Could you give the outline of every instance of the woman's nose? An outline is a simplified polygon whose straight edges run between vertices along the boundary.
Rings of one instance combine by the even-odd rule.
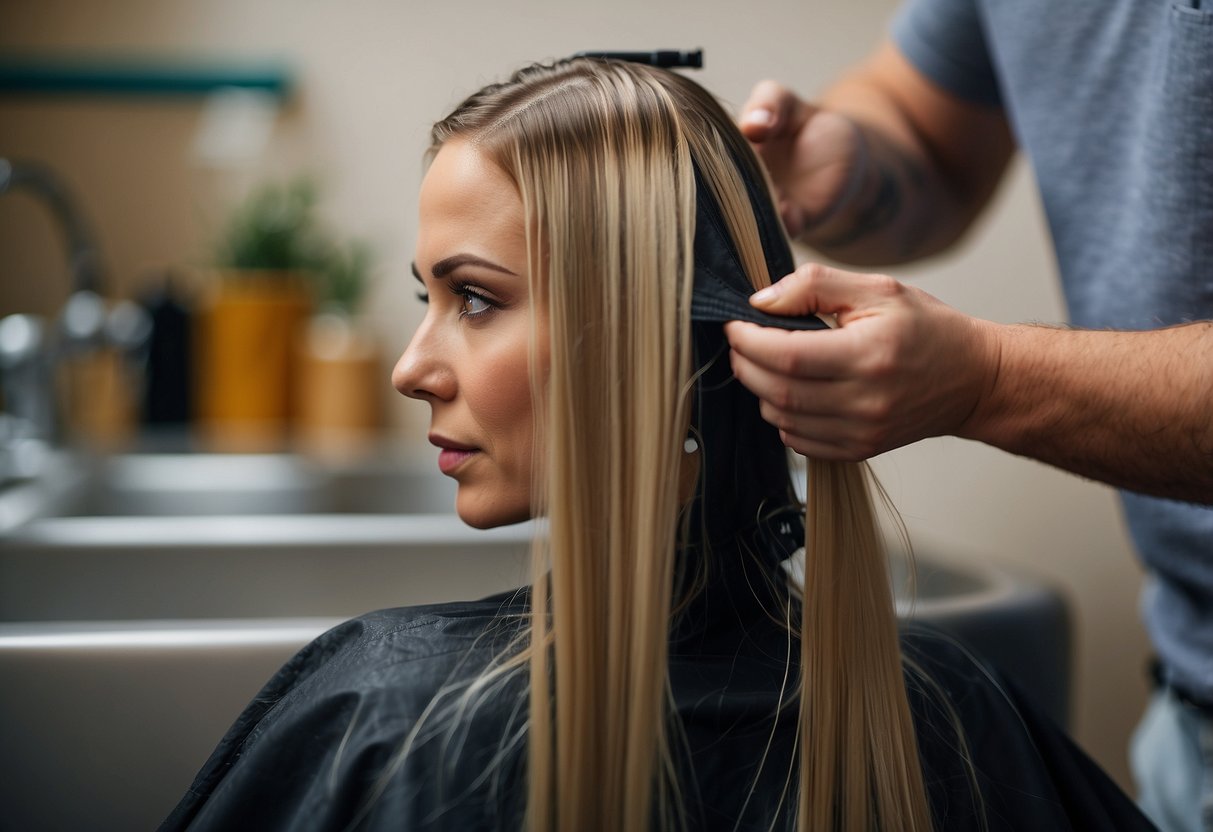
[[[449,401],[455,395],[456,383],[449,364],[449,359],[438,346],[433,329],[424,321],[412,338],[393,369],[392,382],[396,390],[406,396],[427,401]]]

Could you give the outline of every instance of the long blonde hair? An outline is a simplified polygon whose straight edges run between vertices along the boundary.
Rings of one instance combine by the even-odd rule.
[[[693,358],[690,312],[697,167],[721,211],[752,286],[766,286],[771,280],[743,175],[763,176],[751,152],[720,106],[697,85],[674,73],[612,61],[576,60],[527,69],[470,97],[434,128],[432,154],[453,137],[470,141],[517,184],[526,211],[531,291],[547,327],[533,326],[533,340],[546,336],[550,363],[545,374],[531,371],[537,421],[536,508],[548,519],[548,536],[535,544],[529,642],[510,662],[530,666],[527,821],[530,830],[633,830],[679,826],[679,784],[670,749],[668,641],[674,610],[677,553],[687,534],[679,473],[692,416]],[[927,830],[930,816],[904,683],[887,565],[862,466],[809,461],[803,600],[795,605],[799,620],[798,830]]]

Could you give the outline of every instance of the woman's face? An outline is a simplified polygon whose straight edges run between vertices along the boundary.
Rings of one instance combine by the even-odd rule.
[[[521,521],[531,517],[531,477],[534,437],[528,354],[531,316],[523,206],[518,192],[506,175],[465,140],[451,140],[438,152],[421,186],[419,225],[414,271],[429,301],[426,316],[393,370],[393,385],[402,394],[428,402],[431,408],[430,442],[439,448],[439,469],[459,482],[456,511],[470,526],[485,528]],[[546,355],[539,358],[546,371]]]

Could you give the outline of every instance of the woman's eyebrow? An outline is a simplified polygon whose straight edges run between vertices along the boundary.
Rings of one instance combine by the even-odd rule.
[[[431,273],[435,279],[442,279],[457,268],[466,265],[472,265],[514,276],[518,276],[513,271],[472,254],[463,253],[454,255],[439,261],[432,266]]]

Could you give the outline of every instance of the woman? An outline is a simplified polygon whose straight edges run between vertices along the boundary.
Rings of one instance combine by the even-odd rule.
[[[440,468],[459,483],[456,508],[463,521],[481,528],[545,516],[549,534],[536,541],[531,589],[483,601],[372,613],[327,633],[292,659],[239,718],[165,828],[636,830],[640,829],[779,829],[1146,828],[1126,799],[1067,740],[1036,720],[960,649],[931,634],[897,635],[886,570],[861,467],[810,463],[807,521],[792,492],[785,450],[752,396],[731,378],[720,320],[750,316],[740,298],[792,267],[759,167],[725,113],[701,88],[673,73],[611,61],[579,60],[528,69],[471,97],[434,128],[430,167],[422,188],[415,272],[430,308],[393,374],[398,390],[430,404]],[[804,543],[804,586],[789,582],[783,563]]]

